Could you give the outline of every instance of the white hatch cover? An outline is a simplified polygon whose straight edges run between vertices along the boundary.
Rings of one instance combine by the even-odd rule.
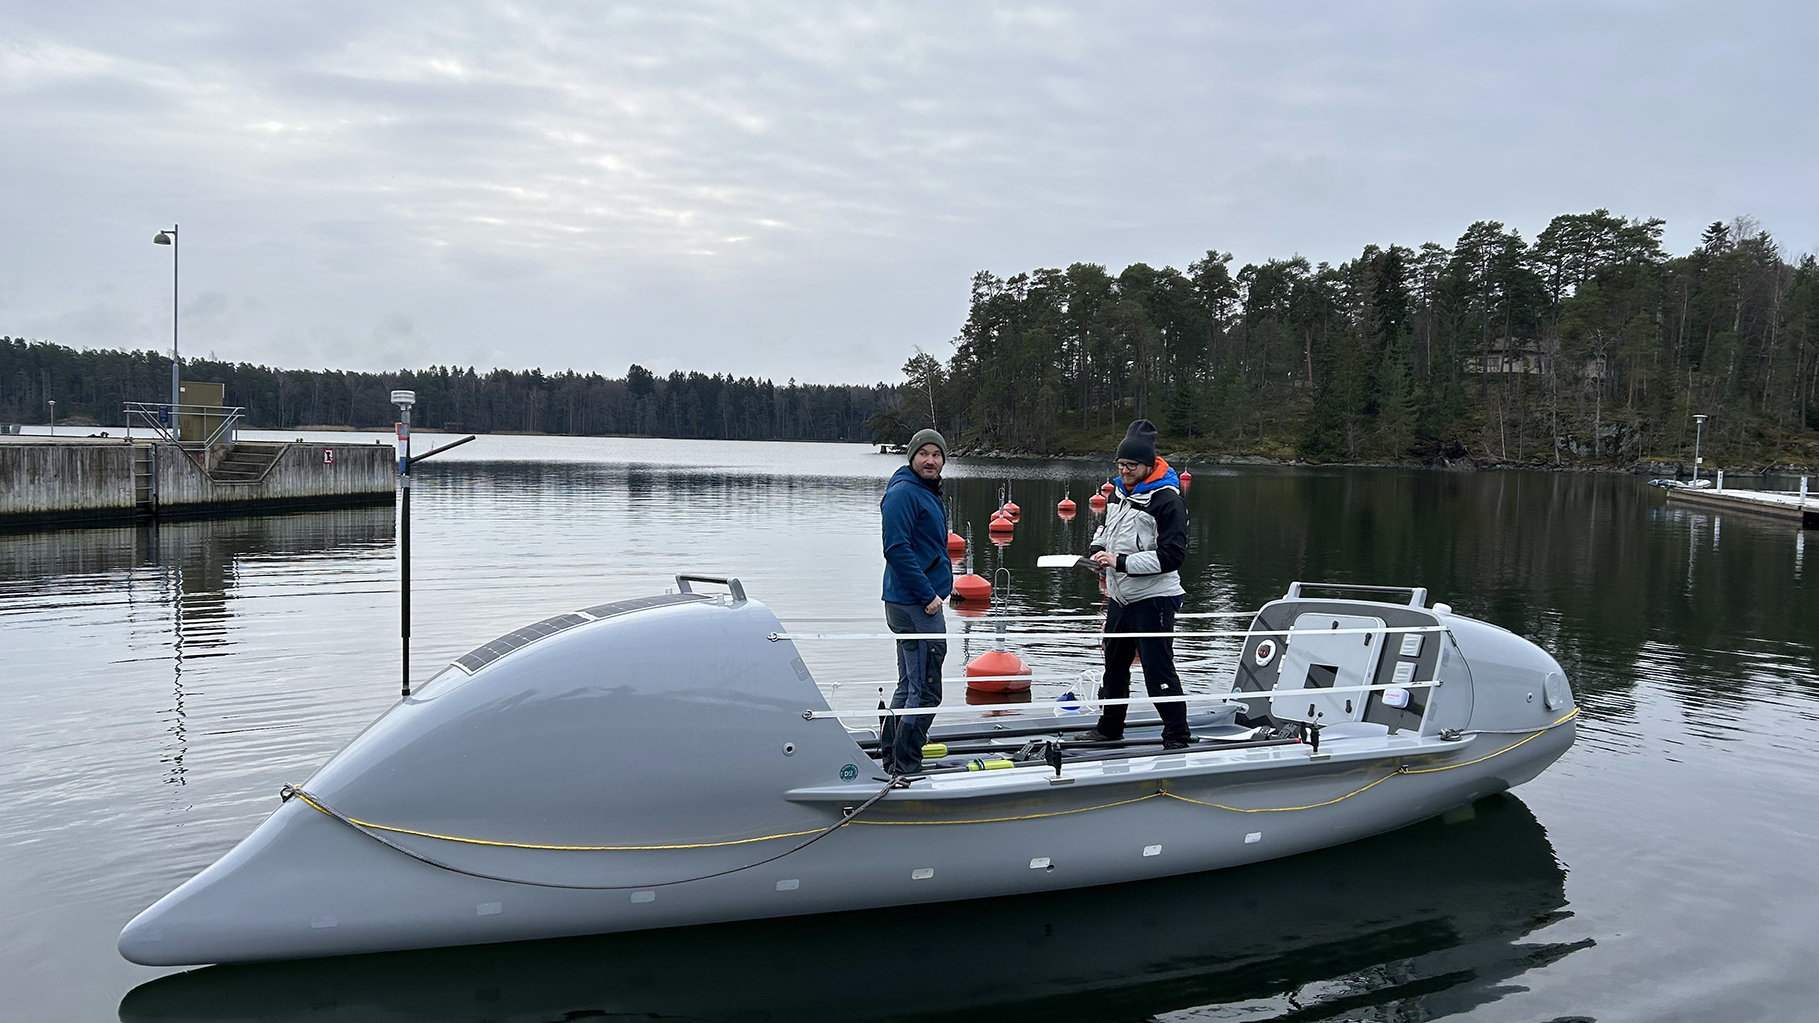
[[[1317,690],[1371,685],[1381,651],[1385,634],[1349,632],[1341,630],[1380,629],[1386,624],[1379,618],[1354,615],[1306,613],[1296,618],[1281,657],[1278,682],[1271,703],[1271,714],[1280,719],[1330,724],[1362,719],[1368,693],[1354,692],[1320,695]]]

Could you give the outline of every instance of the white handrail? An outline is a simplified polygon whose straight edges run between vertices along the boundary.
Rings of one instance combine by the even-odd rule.
[[[1314,694],[1320,696],[1342,693],[1372,692],[1393,689],[1436,688],[1442,684],[1441,680],[1424,680],[1398,684],[1393,683],[1362,686],[1277,689],[1257,692],[1234,692],[1218,694],[1186,694],[1179,696],[1114,698],[1106,699],[1081,698],[1069,704],[1051,702],[1008,705],[1003,704],[924,707],[920,708],[833,710],[805,710],[802,715],[805,720],[837,718],[932,716],[947,714],[1002,714],[1006,707],[1053,709],[1059,707],[1091,704],[1100,707],[1121,705],[1179,703],[1222,703],[1237,700],[1261,699],[1294,694]]]
[[[1096,632],[1091,633],[1045,632],[1025,630],[984,633],[805,633],[773,632],[766,637],[771,641],[827,640],[838,641],[861,640],[927,641],[944,641],[954,637],[965,638],[1030,637],[1047,640],[1099,642],[1104,639],[1173,638],[1229,638],[1259,636],[1285,636],[1382,634],[1390,632],[1405,633],[1429,633],[1449,631],[1446,625],[1400,627],[1393,626],[1318,630],[1314,629],[1289,630],[1222,630],[1195,632]]]

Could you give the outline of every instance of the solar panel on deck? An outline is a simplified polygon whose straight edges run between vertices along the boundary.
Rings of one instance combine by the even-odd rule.
[[[708,599],[702,594],[668,594],[597,605],[578,613],[563,614],[533,623],[486,643],[453,662],[455,666],[470,674],[496,659],[541,639],[591,621],[668,604]]]
[[[675,603],[709,599],[706,594],[664,594],[607,603],[584,609],[583,612],[597,619]]]

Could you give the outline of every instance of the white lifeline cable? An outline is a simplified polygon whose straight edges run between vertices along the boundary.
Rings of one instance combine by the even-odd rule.
[[[1104,612],[1089,614],[1015,615],[981,614],[977,616],[966,615],[964,606],[948,606],[960,624],[974,624],[987,625],[997,622],[1027,622],[1087,620],[1102,620],[1105,616]],[[1204,612],[1182,613],[1176,615],[1177,620],[1223,618],[1254,618],[1258,612],[1239,611],[1235,612]],[[876,616],[792,616],[794,619],[817,622],[875,622]]]
[[[1082,633],[1028,631],[1010,631],[983,633],[806,633],[774,632],[766,637],[771,641],[827,640],[832,641],[871,640],[914,641],[945,641],[951,638],[972,639],[990,639],[998,637],[1028,637],[1051,641],[1088,641],[1096,643],[1104,639],[1175,638],[1224,638],[1262,636],[1286,636],[1382,634],[1392,632],[1404,634],[1446,632],[1449,626],[1428,626],[1402,627],[1391,626],[1366,628],[1278,630],[1220,630],[1196,632],[1161,631],[1155,632],[1104,632]]]
[[[960,706],[836,711],[806,710],[802,715],[805,720],[836,718],[860,718],[882,716],[938,716],[944,714],[999,714],[1008,706],[1053,710],[1056,706],[1089,704],[1099,706],[1176,703],[1222,703],[1231,701],[1308,695],[1325,696],[1332,694],[1383,691],[1391,689],[1436,688],[1442,683],[1437,679],[1398,684],[1321,688],[1283,689],[1254,692],[1236,692],[1217,694],[1187,694],[1175,696],[1104,699],[1080,698],[1069,703],[1035,703],[1011,705],[966,705]]]

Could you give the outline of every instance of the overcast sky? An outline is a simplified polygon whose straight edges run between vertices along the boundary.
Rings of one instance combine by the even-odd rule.
[[[1500,219],[1532,238],[1553,214],[1595,209],[1668,219],[1670,248],[1684,252],[1709,221],[1753,214],[1791,253],[1819,249],[1811,70],[1819,20],[1811,3],[1107,3],[1103,4],[785,3],[127,2],[0,0],[0,333],[81,346],[170,348],[171,249],[150,244],[158,228],[180,223],[182,351],[291,367],[379,370],[442,364],[623,372],[628,364],[831,382],[893,380],[915,345],[945,358],[964,316],[970,275],[1087,262],[1185,265],[1211,247],[1236,253],[1237,263],[1295,254],[1338,262],[1368,244],[1452,242],[1473,219]]]

